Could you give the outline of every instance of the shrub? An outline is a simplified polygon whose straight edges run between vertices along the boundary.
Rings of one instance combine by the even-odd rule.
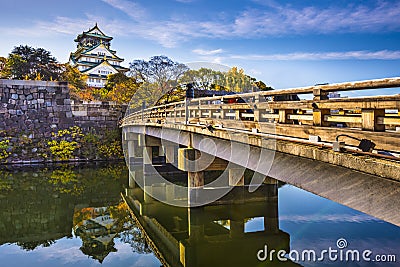
[[[64,140],[56,141],[58,140],[54,140],[47,142],[50,147],[50,151],[53,156],[60,160],[68,160],[72,158],[73,158],[73,154],[74,152],[78,147],[78,143],[74,141],[69,141],[71,142]]]
[[[9,139],[5,139],[0,141],[0,161],[2,161],[9,157],[10,153],[7,151],[9,147]]]
[[[56,133],[52,133],[53,139],[47,143],[49,146],[51,154],[57,159],[62,160],[68,160],[74,157],[74,153],[80,146],[79,142],[83,136],[81,128],[77,126],[74,126],[67,129],[60,130]]]

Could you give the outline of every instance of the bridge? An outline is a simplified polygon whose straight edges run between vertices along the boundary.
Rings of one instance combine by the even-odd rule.
[[[131,172],[131,177],[152,197],[180,206],[200,206],[216,195],[223,194],[224,189],[240,186],[249,187],[249,191],[253,191],[261,184],[268,184],[271,178],[285,182],[400,226],[400,215],[397,211],[400,206],[400,94],[382,96],[356,97],[341,98],[331,92],[355,91],[356,95],[372,89],[400,88],[400,77],[391,78],[334,84],[325,84],[306,87],[231,95],[197,98],[147,108],[134,112],[128,112],[122,121],[123,143]],[[168,170],[171,177],[159,175],[161,169],[164,174]],[[186,191],[177,185],[188,186]],[[180,189],[183,195],[175,197]],[[252,175],[247,175],[248,170],[254,171]],[[298,99],[296,95],[307,99]]]

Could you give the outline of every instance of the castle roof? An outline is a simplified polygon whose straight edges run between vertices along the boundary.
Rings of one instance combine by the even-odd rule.
[[[77,42],[81,42],[79,41],[84,37],[89,36],[97,38],[104,39],[108,41],[112,40],[114,38],[109,36],[108,36],[103,33],[99,28],[96,22],[95,26],[87,31],[85,31],[77,36],[77,38],[73,41]]]

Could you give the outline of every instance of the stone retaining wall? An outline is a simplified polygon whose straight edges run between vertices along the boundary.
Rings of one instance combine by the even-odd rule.
[[[109,102],[93,101],[89,102],[85,101],[80,101],[72,100],[71,103],[72,113],[75,125],[81,127],[84,131],[88,131],[92,129],[99,130],[111,129],[115,129],[118,125],[118,121],[123,118],[124,114],[125,114],[126,106],[119,105],[114,102]]]
[[[68,128],[74,124],[72,116],[70,95],[67,83],[59,82],[27,81],[13,80],[0,80],[0,130],[5,130],[10,134],[16,134],[21,133],[32,134],[38,138],[50,136],[51,132],[57,129]]]
[[[42,152],[47,145],[46,142],[52,138],[52,133],[57,133],[58,130],[63,130],[73,126],[78,126],[82,129],[83,133],[94,133],[101,136],[118,128],[118,122],[125,115],[126,106],[119,105],[114,102],[102,102],[96,101],[88,102],[71,100],[68,84],[64,82],[56,82],[13,80],[0,80],[0,163],[4,161],[5,157],[8,157],[7,162],[30,161],[34,159],[43,158]],[[4,146],[6,146],[7,151],[4,151]]]

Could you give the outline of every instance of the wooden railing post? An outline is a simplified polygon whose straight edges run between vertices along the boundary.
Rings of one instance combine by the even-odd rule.
[[[378,117],[384,117],[385,115],[385,109],[362,109],[361,113],[362,119],[362,130],[377,131],[385,131],[385,125],[383,124],[378,124]]]
[[[224,106],[224,97],[221,97],[221,105],[219,109],[220,113],[220,118],[221,120],[225,119],[225,111],[222,106],[223,104]]]
[[[254,117],[254,121],[257,122],[261,122],[262,120],[262,112],[259,108],[258,104],[265,101],[265,99],[264,97],[257,94],[256,96],[255,94],[254,107],[254,111],[253,109]]]
[[[146,102],[144,101],[143,100],[142,105],[141,115],[142,123],[144,120],[144,110],[146,107]]]
[[[329,99],[328,96],[327,92],[324,91],[319,88],[315,88],[313,89],[314,101],[326,100]]]
[[[242,110],[239,109],[235,110],[235,120],[241,120],[241,111]]]
[[[293,121],[289,119],[288,120],[288,116],[289,114],[293,114],[295,112],[291,109],[280,109],[279,112],[279,123],[283,123],[283,124],[287,123],[291,123]]]
[[[330,115],[330,109],[313,109],[313,125],[316,126],[329,126],[329,122],[325,121],[324,117],[326,116],[324,115]]]
[[[188,105],[189,107],[189,101],[191,101],[187,98],[185,98],[185,103],[184,101],[185,109],[185,125],[187,125],[189,121],[189,110]]]

